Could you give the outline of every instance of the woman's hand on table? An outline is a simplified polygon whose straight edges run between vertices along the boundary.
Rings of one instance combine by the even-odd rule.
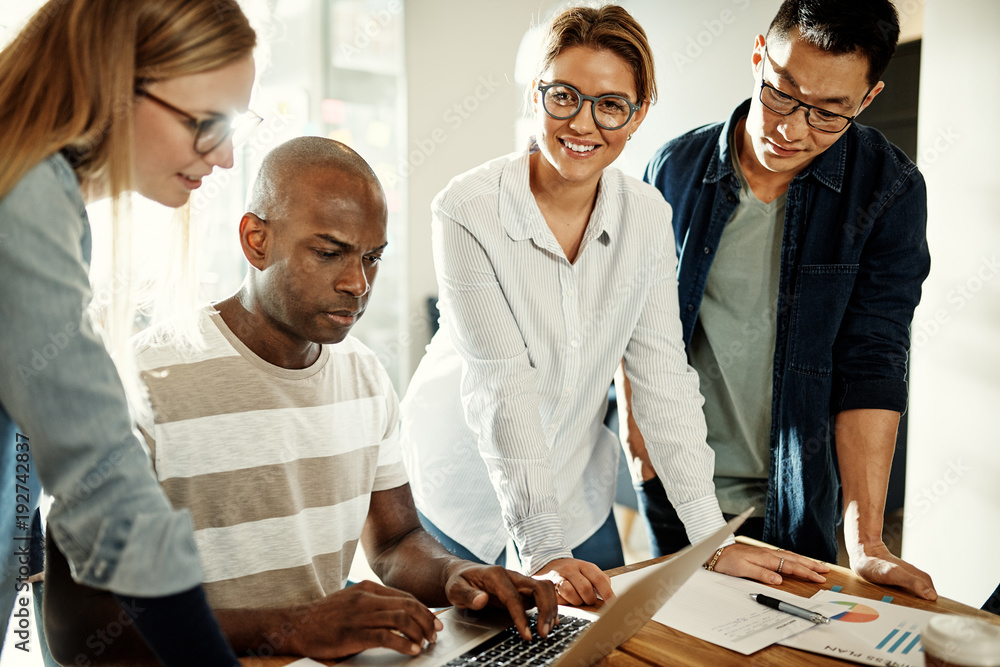
[[[724,548],[714,565],[713,570],[727,575],[752,579],[768,584],[774,585],[781,584],[784,575],[823,584],[826,580],[823,574],[829,572],[830,568],[827,564],[787,551],[734,543]]]
[[[610,600],[614,595],[609,578],[602,570],[592,563],[572,558],[562,558],[551,561],[532,576],[538,579],[551,580],[555,585],[559,603],[576,606],[597,604],[598,597],[604,600]]]

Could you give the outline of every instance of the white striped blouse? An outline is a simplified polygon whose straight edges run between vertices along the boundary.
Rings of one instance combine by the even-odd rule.
[[[432,231],[442,324],[410,383],[401,408],[401,444],[417,507],[437,526],[484,561],[495,561],[512,535],[527,573],[533,573],[555,558],[567,557],[606,521],[614,497],[619,445],[617,436],[603,425],[609,384],[623,357],[633,390],[633,410],[656,469],[693,542],[723,524],[713,485],[714,455],[708,446],[697,373],[687,366],[681,335],[676,287],[676,257],[671,231],[669,206],[654,188],[609,167],[602,175],[597,200],[575,263],[570,263],[541,214],[529,187],[528,152],[499,158],[454,179],[432,202]]]

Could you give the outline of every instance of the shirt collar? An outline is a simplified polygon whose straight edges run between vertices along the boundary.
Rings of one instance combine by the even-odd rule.
[[[840,194],[846,169],[847,151],[847,136],[856,131],[853,126],[829,148],[812,161],[803,171],[796,176],[794,180],[803,180],[810,177]],[[748,115],[751,101],[748,99],[738,106],[729,119],[723,126],[723,130],[718,139],[715,157],[710,163],[704,178],[704,183],[715,183],[735,173],[734,172],[728,139],[730,134],[740,119]]]
[[[532,240],[537,246],[551,250],[561,252],[556,240],[544,219],[530,190],[529,156],[538,149],[533,139],[528,149],[506,164],[501,172],[498,205],[498,211],[501,224],[510,238],[515,241]],[[598,189],[597,199],[581,245],[581,253],[591,239],[598,239],[606,245],[617,232],[621,216],[621,198],[613,195],[621,190],[621,173],[606,167],[602,174]]]
[[[802,172],[796,176],[796,179],[804,179],[810,177],[839,194],[842,190],[846,169],[848,136],[857,131],[852,125],[836,142],[820,155]]]
[[[704,177],[703,182],[707,184],[716,183],[735,174],[732,162],[733,158],[730,151],[729,138],[734,128],[741,118],[748,115],[750,103],[748,99],[737,108],[723,126],[722,131],[717,141],[715,156],[710,162]]]
[[[545,222],[530,191],[529,176],[529,150],[507,163],[501,171],[499,188],[498,209],[499,219],[507,234],[514,241],[533,239],[537,242],[543,237]]]

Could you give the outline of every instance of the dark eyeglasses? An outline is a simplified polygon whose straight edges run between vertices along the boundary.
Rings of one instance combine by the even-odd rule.
[[[550,117],[560,120],[568,119],[576,115],[580,110],[584,101],[590,101],[593,119],[598,126],[607,130],[616,130],[624,127],[641,107],[624,97],[617,95],[604,95],[597,97],[585,95],[571,85],[562,83],[544,84],[540,83],[537,88],[542,94],[542,106]]]
[[[825,133],[838,133],[846,129],[855,119],[860,111],[852,116],[846,116],[825,110],[815,106],[804,103],[796,98],[779,91],[773,86],[764,81],[762,72],[759,99],[764,106],[773,112],[783,116],[788,116],[794,113],[801,107],[805,110],[806,121],[810,127]],[[769,62],[766,45],[763,53],[765,62]],[[873,88],[867,90],[862,100],[862,104]]]
[[[194,151],[200,155],[208,154],[224,142],[228,137],[233,136],[233,145],[237,146],[243,143],[263,121],[261,117],[251,110],[235,116],[227,116],[215,115],[204,119],[200,119],[141,88],[136,88],[136,95],[143,96],[186,119],[187,124],[194,133]]]

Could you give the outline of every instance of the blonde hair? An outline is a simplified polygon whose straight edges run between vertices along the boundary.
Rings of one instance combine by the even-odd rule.
[[[558,14],[549,22],[537,71],[538,75],[544,73],[560,53],[566,49],[577,46],[610,52],[622,58],[634,73],[634,82],[639,104],[646,101],[653,103],[656,99],[655,71],[652,53],[645,31],[625,9],[616,5],[607,5],[596,8],[581,6],[567,9]]]
[[[127,193],[132,189],[133,155],[133,111],[136,88],[160,80],[212,71],[251,56],[258,38],[236,0],[50,0],[38,10],[12,42],[0,52],[0,124],[4,138],[4,154],[0,169],[0,199],[6,196],[32,167],[58,151],[69,160],[86,193],[112,197],[112,274],[116,283],[104,321],[119,364],[127,364],[126,341],[134,330],[136,297],[131,282],[131,242],[128,225],[122,223],[123,210],[128,210]],[[189,246],[189,217],[183,210],[176,230],[184,246]],[[181,258],[181,282],[191,280],[188,257]],[[129,375],[121,369],[127,386]]]
[[[82,182],[97,183],[114,199],[130,189],[132,168],[132,111],[136,85],[213,70],[250,56],[257,40],[236,0],[49,0],[0,54],[0,126],[5,136],[4,163],[0,171],[0,198],[4,197],[33,166],[56,151],[65,151]]]

